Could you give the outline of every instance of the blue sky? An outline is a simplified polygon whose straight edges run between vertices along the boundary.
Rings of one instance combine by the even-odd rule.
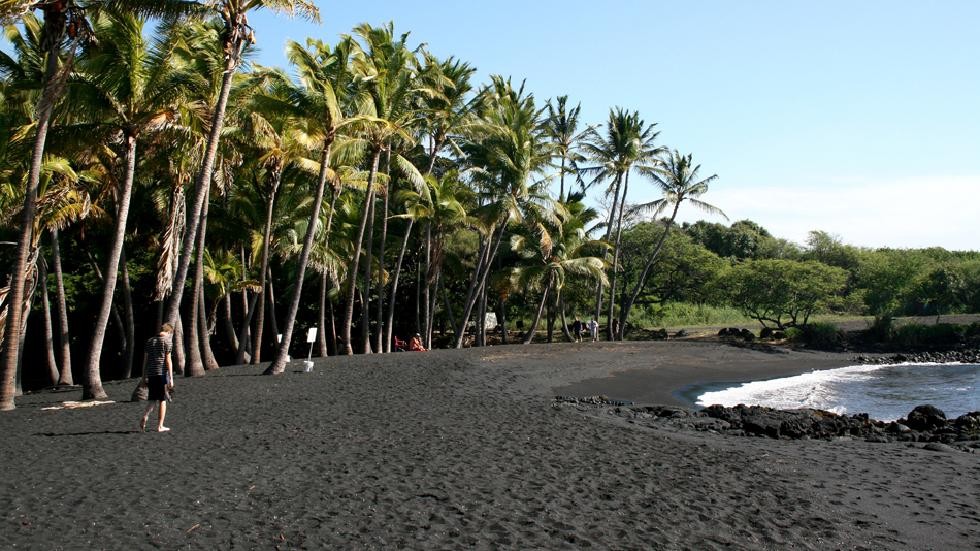
[[[725,210],[732,220],[751,218],[780,236],[803,242],[809,230],[819,229],[840,235],[846,242],[862,246],[979,248],[980,220],[980,36],[980,1],[949,1],[938,3],[895,1],[829,2],[703,2],[500,0],[490,3],[372,1],[352,3],[320,1],[323,22],[318,26],[265,13],[254,18],[263,63],[285,65],[282,42],[314,35],[330,42],[362,21],[376,25],[394,20],[396,31],[411,31],[412,43],[423,42],[438,56],[456,56],[478,67],[482,81],[493,72],[524,79],[540,100],[563,94],[582,104],[585,122],[601,122],[613,105],[639,110],[646,121],[659,123],[663,145],[694,154],[705,175],[717,173],[720,178],[705,199]],[[630,200],[652,199],[657,194],[641,183]],[[688,208],[687,219],[702,217]]]
[[[952,249],[980,249],[980,209],[975,205],[980,192],[980,34],[973,28],[980,19],[980,2],[951,0],[934,3],[893,0],[802,2],[695,0],[691,2],[542,0],[478,2],[375,0],[356,2],[317,0],[323,19],[318,25],[261,11],[251,18],[261,50],[256,62],[285,66],[284,41],[312,36],[332,42],[361,21],[377,25],[394,20],[396,32],[411,31],[410,43],[425,42],[438,57],[456,56],[478,67],[481,82],[492,72],[524,79],[541,102],[563,93],[581,104],[585,123],[601,123],[613,105],[639,110],[645,121],[659,123],[661,144],[695,155],[704,175],[720,175],[705,200],[722,208],[732,221],[749,217],[779,236],[803,243],[809,230],[818,229],[838,234],[848,243],[863,246],[919,247],[942,246]],[[648,184],[632,185],[631,202],[657,197]],[[688,221],[702,217],[697,211],[681,210]]]

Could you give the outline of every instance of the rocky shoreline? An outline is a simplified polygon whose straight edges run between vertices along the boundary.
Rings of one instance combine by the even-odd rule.
[[[980,349],[968,349],[964,350],[901,353],[877,356],[865,356],[861,355],[854,358],[857,363],[872,365],[885,365],[907,363],[951,363],[980,364]]]
[[[604,396],[571,397],[557,395],[552,402],[553,409],[573,408],[583,412],[612,415],[635,425],[684,431],[695,431],[740,436],[754,436],[785,440],[810,440],[815,439],[832,441],[862,440],[867,442],[884,443],[898,442],[925,443],[925,448],[935,451],[958,451],[980,454],[980,411],[971,412],[950,420],[941,410],[930,405],[917,406],[904,418],[889,423],[872,419],[866,414],[840,415],[827,411],[811,409],[781,410],[764,407],[739,405],[731,408],[715,405],[699,410],[673,406],[639,406],[627,401],[610,399]]]

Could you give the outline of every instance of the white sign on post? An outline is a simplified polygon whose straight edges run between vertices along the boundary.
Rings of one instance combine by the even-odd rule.
[[[311,344],[315,342],[316,340],[318,329],[316,328],[310,328],[307,332],[306,342]]]

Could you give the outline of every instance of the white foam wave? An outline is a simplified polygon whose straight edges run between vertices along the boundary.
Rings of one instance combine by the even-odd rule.
[[[739,386],[717,391],[705,393],[698,397],[696,403],[702,406],[717,404],[730,407],[740,404],[755,405],[784,409],[809,408],[826,410],[841,414],[846,413],[846,409],[837,403],[837,393],[832,389],[842,383],[851,383],[871,379],[869,373],[889,367],[882,365],[857,365],[835,369],[817,370],[797,376],[745,383]]]
[[[925,380],[921,377],[940,374],[931,370],[910,372],[899,368],[910,366],[958,366],[963,364],[905,362],[901,364],[879,365],[858,365],[826,370],[817,370],[797,376],[746,383],[726,389],[704,393],[697,398],[696,403],[702,406],[718,404],[728,407],[744,404],[784,409],[810,408],[831,411],[839,414],[869,412],[878,419],[888,420],[897,418],[909,410],[909,388],[916,388],[912,403],[922,397],[924,403],[930,403],[950,396],[952,389],[972,391],[961,383],[953,386],[945,386],[946,380]]]

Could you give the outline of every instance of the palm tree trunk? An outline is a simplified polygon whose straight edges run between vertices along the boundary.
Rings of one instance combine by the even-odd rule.
[[[425,345],[427,349],[432,349],[432,336],[434,329],[436,306],[438,302],[438,293],[439,287],[442,282],[441,271],[437,265],[432,287],[433,291],[431,295],[430,300],[425,306],[428,318],[430,321],[425,339]],[[446,314],[450,322],[449,324],[452,328],[456,326],[451,308]]]
[[[339,355],[336,336],[336,320],[332,301],[328,301],[328,313],[330,324],[330,337],[328,342],[333,355]]]
[[[443,283],[440,278],[434,287],[434,295],[433,299],[437,301],[437,299],[441,285],[446,321],[448,321],[449,327],[455,327],[457,326],[449,294],[449,291]],[[440,327],[441,334],[445,335],[442,331],[445,326],[444,322]],[[435,312],[435,308],[433,304],[433,313]]]
[[[179,315],[174,325],[173,352],[174,357],[173,359],[174,363],[173,367],[175,376],[184,374],[186,365],[186,357],[183,343],[185,337],[182,318]]]
[[[46,364],[52,385],[57,383],[59,376],[59,372],[54,349],[54,334],[52,325],[51,314],[47,281],[47,273],[44,260],[40,259],[38,263],[39,277],[41,281],[41,287],[44,329],[45,337]]]
[[[260,279],[260,294],[257,308],[256,327],[254,335],[252,364],[258,364],[261,360],[262,337],[264,326],[265,296],[267,273],[269,266],[269,252],[271,237],[271,232],[275,198],[281,179],[281,172],[277,170],[273,172],[267,206],[266,218],[263,236]]]
[[[329,355],[336,355],[336,335],[331,333],[331,344],[329,346],[326,336],[327,331],[326,320],[326,310],[329,279],[327,270],[321,274],[321,275],[318,341],[321,357],[325,357]],[[332,193],[330,206],[323,244],[324,251],[329,251],[329,239],[332,225],[332,221],[340,189],[332,189]],[[330,306],[331,332],[334,330],[334,324],[331,301]]]
[[[166,321],[172,325],[176,322],[178,315],[188,271],[197,238],[200,216],[210,188],[212,173],[222,130],[233,78],[240,59],[243,38],[234,38],[232,43],[226,45],[226,51],[233,52],[226,59],[221,88],[211,119],[211,124],[202,164],[195,181],[195,196],[189,216],[190,223],[186,229],[183,238],[181,253],[173,283],[171,295],[167,305],[165,316]]]
[[[622,340],[624,334],[626,329],[626,323],[630,311],[632,307],[645,285],[646,280],[652,267],[656,262],[658,258],[670,230],[676,218],[680,204],[680,200],[674,203],[673,212],[662,233],[653,252],[648,259],[629,297],[621,307],[618,339]]]
[[[530,344],[533,340],[536,330],[543,312],[551,288],[553,283],[553,275],[551,275],[545,288],[534,319],[530,328],[524,338],[522,344]]]
[[[271,267],[269,267],[267,275],[267,285],[268,301],[266,301],[266,314],[270,322],[271,335],[270,336],[274,344],[273,349],[278,345],[278,336],[280,333],[277,318],[275,304],[276,302]],[[257,307],[257,315],[262,311]]]
[[[486,346],[486,314],[487,294],[486,285],[481,290],[479,297],[477,308],[477,312],[476,329],[477,329],[476,340],[477,346],[481,347]]]
[[[460,330],[457,336],[456,348],[461,348],[466,325],[470,316],[478,294],[486,284],[487,277],[489,273],[504,233],[506,229],[507,222],[505,219],[500,225],[499,232],[494,242],[492,234],[491,232],[491,238],[492,244],[488,251],[485,261],[478,266],[478,273],[482,271],[482,275],[479,275],[479,280],[476,292],[468,296],[463,310],[463,314],[460,321]]]
[[[404,235],[395,266],[390,299],[388,302],[388,309],[387,322],[385,325],[384,347],[384,352],[390,353],[392,340],[394,312],[399,280],[404,256],[414,223],[414,219],[410,218]]]
[[[223,301],[224,305],[224,322],[225,336],[236,356],[237,356],[239,349],[239,343],[233,321],[231,302],[231,292],[226,290]]]
[[[14,399],[19,361],[20,343],[22,339],[24,315],[22,305],[25,299],[25,291],[33,234],[38,189],[47,133],[49,128],[54,106],[61,94],[63,82],[61,78],[57,78],[59,57],[57,46],[48,50],[44,79],[45,86],[37,105],[37,129],[32,150],[31,164],[25,189],[24,202],[21,217],[21,229],[18,241],[16,259],[10,269],[11,277],[8,299],[8,315],[5,338],[7,345],[4,350],[3,363],[3,372],[0,378],[0,411],[9,411],[15,408]]]
[[[499,301],[499,314],[498,321],[500,328],[501,340],[501,344],[508,344],[507,322],[506,317],[506,304],[505,300],[502,296]]]
[[[125,333],[128,345],[125,351],[125,358],[124,369],[122,378],[127,379],[131,377],[133,368],[135,353],[135,318],[133,306],[132,294],[124,243],[121,253],[120,263],[121,267],[123,304],[124,311]]]
[[[300,257],[296,281],[293,290],[283,332],[282,340],[277,350],[275,359],[266,370],[264,374],[280,374],[284,372],[302,292],[305,274],[316,230],[316,225],[322,205],[327,176],[332,140],[326,140],[323,146],[318,183],[313,206]]]
[[[553,343],[554,324],[556,315],[555,314],[555,308],[553,308],[553,301],[548,301],[546,308],[546,343]]]
[[[560,188],[559,201],[564,203],[565,197],[565,186],[564,186],[566,166],[566,154],[562,153],[561,157],[560,176]]]
[[[375,222],[375,205],[376,201],[372,199],[369,208],[369,224],[367,228],[367,235],[365,239],[364,249],[365,253],[364,274],[364,289],[360,325],[361,341],[363,346],[362,353],[369,354],[372,352],[372,346],[370,338],[370,301],[372,288],[373,240],[373,233]]]
[[[59,232],[54,227],[51,231],[53,265],[56,283],[56,293],[60,332],[59,343],[61,354],[61,367],[58,385],[73,385],[73,379],[71,367],[71,357],[69,327],[60,251]]]
[[[389,199],[391,188],[391,171],[390,167],[391,147],[386,148],[385,170],[389,177],[385,190],[381,216],[381,232],[378,256],[378,294],[376,314],[376,341],[375,348],[378,353],[390,352],[390,343],[384,342],[384,303],[385,291],[384,278],[385,256],[389,208]]]
[[[419,271],[420,287],[422,287],[422,300],[425,306],[423,310],[422,331],[426,338],[425,345],[427,349],[431,349],[432,322],[431,317],[432,312],[428,306],[432,301],[430,296],[431,292],[431,286],[430,282],[433,278],[431,263],[432,237],[432,232],[431,221],[426,221],[424,260],[424,273],[420,267]],[[435,155],[434,152],[430,165],[434,163]]]
[[[380,151],[374,151],[368,178],[368,188],[366,192],[365,202],[356,240],[351,264],[348,270],[348,276],[349,282],[344,316],[341,326],[343,332],[344,350],[345,355],[354,354],[351,342],[351,326],[353,319],[354,300],[357,281],[357,270],[362,248],[365,230],[370,212],[370,206],[373,201],[373,180],[378,168]]]
[[[556,292],[558,304],[558,309],[560,316],[561,328],[564,336],[567,342],[573,342],[575,340],[570,332],[569,333],[566,317],[566,308],[563,294],[559,288]]]
[[[614,198],[608,219],[604,241],[608,244],[611,236],[617,208],[619,200],[619,193],[622,175],[617,173],[615,180],[614,187]],[[596,289],[594,315],[596,320],[601,319],[603,292],[603,287],[601,280],[596,282]],[[604,254],[604,258],[607,258],[609,254],[607,250]],[[611,328],[611,322],[609,324]],[[610,339],[612,338],[610,333]]]
[[[616,227],[616,235],[613,253],[612,275],[610,285],[609,308],[609,313],[607,319],[608,326],[607,330],[611,340],[621,340],[620,336],[614,333],[613,328],[614,310],[616,302],[616,292],[618,273],[618,262],[620,250],[622,231],[622,223],[624,214],[625,202],[627,195],[630,171],[626,170],[625,175]],[[622,324],[620,324],[620,329],[622,328]]]
[[[210,333],[207,320],[206,299],[202,285],[198,293],[199,298],[198,315],[198,331],[200,352],[204,365],[206,371],[219,369],[219,365],[215,357],[210,344]]]
[[[117,218],[110,248],[110,252],[105,273],[105,282],[100,308],[96,319],[87,366],[87,378],[83,390],[83,399],[105,400],[107,396],[101,384],[100,368],[102,348],[116,284],[125,236],[129,208],[135,171],[137,141],[135,135],[126,135],[127,149],[125,156],[126,171],[117,207]]]
[[[246,357],[249,340],[249,330],[256,308],[256,302],[258,297],[258,293],[253,293],[251,299],[245,300],[247,292],[243,290],[243,321],[239,333],[238,340],[240,344],[236,358],[235,365],[242,365],[246,363]]]
[[[189,334],[186,341],[188,362],[185,374],[190,377],[203,377],[205,373],[204,362],[201,351],[200,340],[200,333],[198,319],[200,308],[200,299],[203,280],[204,257],[206,230],[207,207],[209,193],[206,192],[203,204],[196,224],[192,223],[198,227],[198,238],[195,244],[195,266],[192,284],[193,288],[190,305],[190,313],[188,319]]]
[[[484,264],[488,263],[487,258],[492,247],[493,230],[487,237],[481,240],[481,244],[478,253],[478,260],[470,279],[466,297],[464,303],[462,319],[458,327],[456,327],[455,344],[455,348],[461,348],[463,339],[465,335],[466,325],[478,292],[478,285]]]
[[[318,315],[319,315],[317,340],[320,357],[327,357],[329,354],[329,350],[327,345],[326,334],[327,329],[326,324],[326,312],[328,281],[328,273],[325,271],[321,273],[319,304]]]

